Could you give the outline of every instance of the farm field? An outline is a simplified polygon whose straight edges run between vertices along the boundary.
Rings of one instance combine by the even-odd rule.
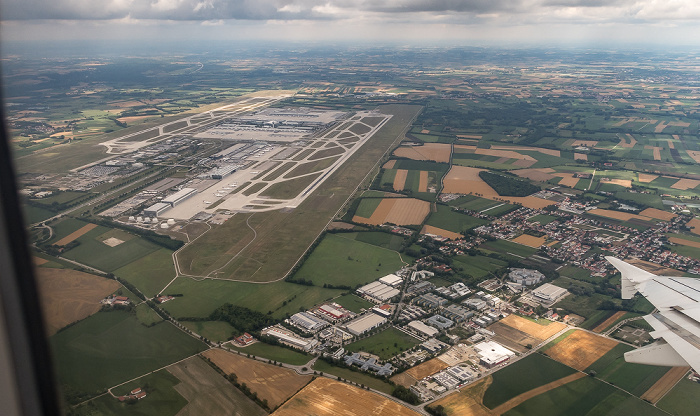
[[[272,414],[276,416],[296,416],[302,414],[322,416],[348,416],[360,414],[365,409],[375,409],[372,415],[381,416],[416,416],[415,412],[393,401],[378,395],[347,384],[325,378],[317,378]]]
[[[400,254],[394,251],[345,237],[344,233],[330,234],[325,235],[321,242],[304,262],[301,267],[292,277],[293,279],[311,281],[317,286],[328,284],[336,286],[348,286],[352,288],[358,285],[364,284],[398,270],[405,265],[401,258]]]
[[[311,381],[312,377],[297,375],[294,371],[243,357],[243,356],[218,349],[206,350],[202,355],[227,374],[235,374],[239,383],[244,383],[262,399],[266,400],[272,410],[281,404]]]
[[[415,160],[419,160],[432,161],[446,163],[450,162],[451,145],[447,144],[433,143],[427,143],[421,146],[404,146],[400,147],[394,151],[393,156]]]
[[[441,204],[437,204],[437,211],[431,213],[426,222],[427,225],[442,229],[456,233],[460,233],[487,223],[487,221],[479,218],[474,217],[454,211],[451,207]]]
[[[684,377],[672,388],[670,392],[657,403],[658,408],[678,416],[690,416],[695,415],[700,404],[700,384],[692,381]]]
[[[391,327],[379,333],[346,345],[345,350],[352,352],[367,352],[378,356],[382,360],[386,360],[402,352],[407,350],[421,342],[417,339],[395,328]]]
[[[50,341],[56,358],[58,379],[60,383],[78,391],[93,395],[111,386],[197,353],[206,349],[205,344],[183,333],[167,321],[148,328],[140,324],[134,315],[121,311],[112,311],[95,314],[51,337]]]
[[[172,251],[164,248],[161,248],[153,252],[114,271],[115,275],[124,279],[135,286],[146,296],[151,297],[159,294],[162,289],[175,277],[175,273],[172,258]]]
[[[181,324],[195,333],[211,341],[218,342],[226,341],[235,335],[235,330],[228,322],[220,321],[181,321]]]
[[[339,304],[345,308],[351,311],[356,313],[360,313],[363,309],[365,310],[369,309],[374,306],[374,304],[353,294],[348,294],[333,299],[333,301]]]
[[[550,324],[540,324],[513,314],[507,317],[489,326],[488,329],[496,333],[495,340],[516,351],[523,353],[528,350],[528,345],[531,347],[535,346],[546,340],[566,328],[564,324],[557,322],[552,322],[542,318],[543,323],[548,322]]]
[[[567,334],[567,336],[553,346],[542,351],[550,357],[566,365],[581,371],[585,370],[618,344],[616,341],[589,333],[581,330],[575,330]]]
[[[336,366],[332,365],[321,359],[319,359],[314,363],[313,368],[314,370],[339,377],[359,384],[364,385],[376,390],[389,394],[393,391],[393,386],[387,382],[362,372]]]
[[[37,284],[48,337],[54,334],[59,330],[69,324],[85,318],[99,311],[101,307],[99,301],[118,290],[122,286],[119,282],[94,275],[70,269],[38,268],[36,273]]]
[[[407,388],[414,384],[416,382],[450,366],[448,364],[438,358],[434,358],[409,369],[404,372],[391,377],[391,380],[398,384],[400,384]]]
[[[411,198],[391,198],[382,200],[369,218],[361,217],[356,214],[353,218],[353,222],[372,225],[380,225],[386,223],[391,223],[397,225],[404,225],[421,224],[430,211],[430,203],[425,201]]]

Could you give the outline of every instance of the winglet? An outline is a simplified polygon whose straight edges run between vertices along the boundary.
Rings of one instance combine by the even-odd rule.
[[[608,256],[604,258],[622,273],[621,284],[622,282],[621,295],[621,299],[631,299],[637,291],[636,285],[650,279],[650,278],[655,277],[655,275],[612,256]]]

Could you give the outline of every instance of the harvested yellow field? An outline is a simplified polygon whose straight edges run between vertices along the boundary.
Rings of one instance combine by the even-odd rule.
[[[541,341],[543,341],[549,338],[566,328],[565,324],[558,322],[552,322],[547,325],[541,325],[528,319],[512,314],[498,322],[513,328],[525,333]]]
[[[562,156],[559,150],[550,149],[534,147],[514,146],[491,146],[491,149],[501,150],[524,151],[536,151],[540,153],[558,157]]]
[[[527,197],[502,197],[479,177],[478,173],[485,169],[459,166],[453,166],[444,179],[444,187],[443,192],[448,193],[477,194],[485,198],[496,200],[504,200],[513,203],[519,203],[526,207],[531,208],[540,209],[553,204],[555,202],[529,196]]]
[[[408,172],[407,170],[399,169],[396,173],[393,184],[393,189],[397,191],[401,191],[404,190],[406,180]]]
[[[658,178],[658,175],[648,174],[642,173],[638,173],[638,181],[641,183],[647,183],[651,182],[657,178]]]
[[[398,225],[410,225],[422,223],[425,218],[430,211],[430,204],[429,202],[411,198],[390,198],[388,199],[383,199],[375,210],[370,218],[366,218],[355,216],[352,221],[356,222],[374,225],[380,225],[388,222]]]
[[[121,287],[117,281],[74,270],[68,269],[38,268],[36,272],[38,290],[47,332],[49,336],[54,334],[60,329],[71,323],[85,318],[99,311],[101,307],[100,301]]]
[[[391,377],[391,380],[396,383],[402,385],[407,388],[424,378],[436,373],[448,367],[448,364],[438,358],[435,358],[411,368],[404,372]]]
[[[383,166],[384,169],[393,169],[397,161],[396,159],[392,159],[392,160],[387,161]]]
[[[606,178],[602,179],[601,180],[601,181],[620,186],[622,186],[627,188],[631,188],[632,184],[632,181],[628,179],[611,179],[605,180]]]
[[[574,160],[580,160],[587,161],[588,159],[588,155],[584,153],[574,153]]]
[[[545,243],[546,239],[545,237],[537,237],[526,234],[523,234],[510,241],[531,247],[538,248]]]
[[[581,330],[573,330],[575,331],[558,343],[544,352],[549,356],[562,363],[580,371],[584,370],[617,345],[616,341]]]
[[[235,373],[239,383],[244,383],[262,399],[266,399],[272,409],[284,402],[308,383],[312,377],[299,375],[292,370],[260,362],[243,356],[219,349],[210,349],[201,354],[207,358],[219,368],[227,374]]]
[[[700,180],[690,179],[683,178],[685,179],[681,179],[671,186],[671,188],[675,189],[684,190],[693,189],[700,185]]]
[[[84,226],[74,232],[63,238],[54,244],[57,245],[63,246],[75,240],[93,229],[97,227],[97,225],[92,223]]]
[[[670,221],[676,217],[677,215],[673,213],[661,210],[654,208],[647,208],[639,213],[639,215],[657,219],[665,221]]]
[[[534,160],[530,160],[518,159],[519,160],[515,160],[512,164],[512,166],[517,167],[524,168],[528,168],[538,162]]]
[[[661,133],[667,126],[668,125],[664,123],[666,122],[662,120],[662,121],[657,124],[654,131],[656,133]]]
[[[455,145],[453,150],[457,153],[472,153],[477,149],[476,145]]]
[[[573,174],[569,173],[558,173],[554,176],[558,176],[563,178],[559,181],[559,185],[570,187],[572,188],[575,187],[579,180],[579,178],[574,177]]]
[[[427,192],[428,190],[428,179],[429,179],[428,175],[428,171],[420,171],[419,176],[419,181],[418,192]]]
[[[394,156],[402,157],[414,160],[429,160],[438,162],[449,163],[451,152],[451,144],[433,143],[427,143],[421,146],[400,147],[394,151]]]
[[[434,402],[433,406],[441,405],[449,416],[492,416],[491,411],[483,405],[483,397],[486,391],[492,382],[492,376],[487,376],[482,380]]]
[[[683,276],[684,272],[677,270],[661,266],[655,263],[650,262],[635,258],[631,258],[624,260],[628,263],[647,271],[657,275],[670,276]]]
[[[669,237],[669,241],[676,244],[687,246],[691,247],[700,248],[700,242],[699,242],[683,239],[676,237]]]
[[[686,128],[690,126],[690,123],[686,122],[676,121],[672,121],[674,122],[668,122],[668,124],[669,126],[682,127]]]
[[[692,233],[700,235],[700,219],[694,218],[693,218],[685,225],[690,228]]]
[[[431,234],[443,237],[454,240],[463,238],[465,237],[461,234],[446,230],[436,227],[428,225],[424,225],[421,231],[421,234]]]
[[[375,416],[414,416],[419,415],[412,410],[380,395],[340,382],[321,377],[313,381],[271,415],[276,416],[297,416],[301,415],[314,416],[356,416],[360,415]]]
[[[653,150],[653,154],[654,160],[660,161],[661,159],[660,150],[662,150],[658,147],[654,147]]]

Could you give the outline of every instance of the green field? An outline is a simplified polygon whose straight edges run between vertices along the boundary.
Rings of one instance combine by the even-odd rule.
[[[264,313],[273,312],[272,317],[281,318],[288,314],[295,314],[300,308],[307,309],[317,304],[330,299],[340,294],[342,290],[319,288],[321,287],[299,285],[282,281],[263,285],[259,284],[214,280],[195,281],[189,278],[180,277],[168,288],[167,293],[184,294],[182,296],[163,304],[161,307],[178,318],[187,317],[207,317],[217,308],[226,303],[249,308]]]
[[[148,327],[156,324],[164,320],[154,309],[145,303],[142,303],[134,308],[136,315],[137,320],[142,324]]]
[[[181,321],[180,323],[195,333],[211,341],[218,342],[229,340],[234,335],[234,329],[228,322],[220,321]]]
[[[543,225],[549,224],[551,222],[557,219],[557,217],[550,215],[543,214],[539,214],[529,218],[528,221],[533,222],[537,222]]]
[[[505,240],[499,240],[495,241],[489,241],[481,245],[480,248],[487,250],[493,251],[513,256],[519,258],[525,258],[530,256],[536,253],[537,249],[522,245]]]
[[[379,333],[344,346],[346,350],[352,352],[358,352],[362,351],[377,355],[382,360],[387,360],[402,352],[407,350],[421,342],[419,340],[397,329],[391,327]]]
[[[397,252],[359,241],[346,238],[342,232],[338,234],[327,234],[304,262],[302,266],[292,277],[296,280],[310,280],[317,286],[328,284],[336,286],[349,286],[353,288],[359,285],[367,283],[398,270],[405,265],[400,256]]]
[[[207,349],[205,344],[187,335],[168,322],[163,322],[149,328],[142,326],[134,315],[120,311],[97,313],[51,337],[50,340],[56,359],[58,379],[61,384],[68,386],[72,389],[94,395],[111,386],[156,369]]]
[[[116,388],[112,391],[116,395],[125,395],[135,388],[140,387],[147,392],[146,399],[140,400],[132,404],[122,403],[110,395],[105,395],[75,409],[77,414],[86,416],[95,414],[148,416],[156,414],[166,416],[176,415],[188,402],[173,387],[180,383],[179,379],[163,369]]]
[[[303,365],[309,362],[313,357],[303,353],[295,351],[285,347],[267,344],[262,342],[257,342],[245,347],[238,347],[228,344],[229,348],[239,351],[243,354],[247,354],[271,360],[285,363],[293,365]]]
[[[382,200],[381,198],[362,198],[355,212],[355,215],[365,218],[370,218],[372,214],[380,204]]]
[[[387,249],[397,251],[401,249],[404,241],[404,237],[392,233],[375,231],[365,231],[367,232],[347,233],[343,233],[342,237],[353,239]]]
[[[437,204],[437,211],[430,214],[425,224],[458,233],[460,233],[487,223],[487,221],[479,218],[474,217],[454,211],[451,207],[445,205]]]
[[[529,399],[504,414],[510,416],[543,415],[570,416],[584,416],[605,415],[626,416],[631,415],[656,416],[666,414],[651,405],[612,386],[590,377],[585,377]]]
[[[534,353],[518,361],[499,370],[492,375],[493,381],[485,393],[483,399],[483,404],[488,408],[492,409],[516,396],[532,389],[560,379],[576,372],[573,369],[538,353]],[[526,373],[528,377],[523,377]]]
[[[386,382],[367,374],[340,367],[334,366],[320,359],[313,364],[313,369],[317,371],[338,376],[356,383],[362,384],[376,390],[389,394],[392,392],[394,387],[390,384]]]
[[[673,389],[656,404],[659,408],[678,416],[695,416],[700,406],[700,383],[694,382],[684,377]]]
[[[473,277],[483,277],[489,275],[490,273],[507,266],[506,262],[488,257],[479,255],[471,256],[465,255],[454,256],[452,268],[461,274],[467,274]]]
[[[611,384],[618,386],[623,389],[638,397],[644,393],[671,368],[665,367],[645,365],[629,363],[625,362],[623,354],[634,349],[634,348],[625,344],[619,344],[611,350],[589,367],[586,371],[596,371],[597,377]]]
[[[149,297],[157,295],[175,276],[174,268],[172,260],[172,251],[162,248],[141,258],[114,271],[115,275],[124,279],[135,286],[145,295]]]
[[[360,313],[364,309],[369,309],[374,306],[374,304],[359,297],[353,294],[347,294],[334,299],[332,300],[345,308],[351,311],[356,313]]]

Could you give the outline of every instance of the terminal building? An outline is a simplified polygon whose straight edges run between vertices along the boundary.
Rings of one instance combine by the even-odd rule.
[[[160,202],[168,204],[172,207],[174,207],[195,194],[197,190],[193,188],[183,188],[183,189],[165,198]]]

